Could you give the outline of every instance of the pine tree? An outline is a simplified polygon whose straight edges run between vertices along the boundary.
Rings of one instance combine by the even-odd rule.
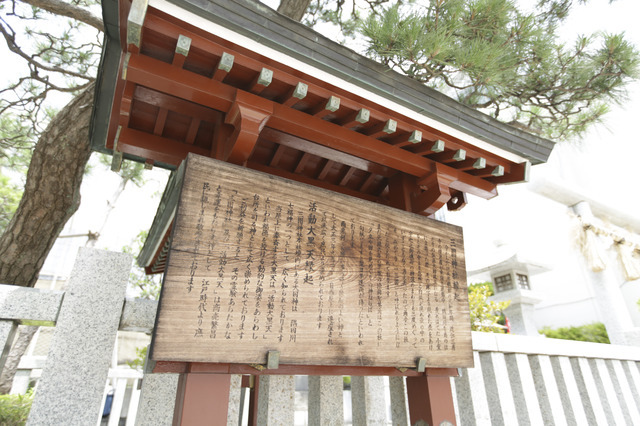
[[[455,98],[460,102],[525,130],[556,140],[567,139],[581,134],[607,112],[610,104],[624,101],[625,85],[638,76],[639,52],[620,34],[603,34],[599,36],[580,36],[571,47],[558,42],[557,30],[568,14],[571,1],[540,0],[534,12],[523,12],[511,0],[430,0],[421,7],[399,4],[379,9],[364,19],[360,28],[367,41],[367,53],[370,57],[423,83]]]

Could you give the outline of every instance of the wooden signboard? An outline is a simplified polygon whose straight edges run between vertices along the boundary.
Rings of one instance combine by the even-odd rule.
[[[461,228],[431,220],[424,217],[210,159],[190,154],[186,164],[161,298],[152,351],[153,360],[174,361],[264,364],[268,351],[279,351],[282,364],[415,367],[417,359],[425,358],[427,367],[465,367],[473,364],[462,233]]]

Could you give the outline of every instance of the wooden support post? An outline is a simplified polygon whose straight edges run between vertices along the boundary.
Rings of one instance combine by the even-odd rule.
[[[224,152],[223,159],[229,162],[242,165],[247,161],[254,148],[261,130],[272,113],[270,102],[250,95],[252,99],[244,99],[242,92],[238,92],[235,100],[225,118],[225,123],[233,125],[235,130],[227,142]],[[258,102],[259,99],[264,102]]]
[[[232,69],[235,57],[233,55],[223,52],[212,77],[213,80],[220,81],[224,80],[224,78]]]
[[[413,212],[415,211],[413,207],[413,200],[420,192],[420,188],[415,177],[403,173],[399,173],[389,178],[389,199],[392,206],[406,211]]]
[[[317,105],[309,111],[309,114],[315,116],[313,117],[322,118],[338,110],[340,106],[340,98],[334,96],[330,96],[326,103],[321,103]]]
[[[248,91],[254,94],[259,95],[267,87],[271,84],[273,77],[273,71],[269,69],[263,67],[258,75],[254,79],[250,85]]]
[[[306,97],[308,91],[308,87],[306,83],[299,82],[295,87],[291,88],[287,94],[283,99],[282,105],[290,107],[296,104],[297,102]]]
[[[174,424],[193,426],[217,424],[227,424],[227,420],[229,401],[229,394],[231,382],[231,374],[186,373],[182,375],[177,398],[177,405],[174,417]]]
[[[361,110],[355,111],[351,113],[344,119],[340,122],[338,124],[346,128],[352,128],[368,122],[370,118],[370,110],[363,108]]]
[[[450,382],[450,377],[457,374],[455,369],[427,369],[426,376],[411,377],[407,377],[406,382],[409,406],[410,424],[414,425],[419,424],[440,425],[444,422],[450,422],[446,424],[456,425],[456,420]]]
[[[397,128],[397,123],[394,119],[390,119],[380,123],[364,131],[366,135],[377,139],[383,136],[387,136],[394,133]]]

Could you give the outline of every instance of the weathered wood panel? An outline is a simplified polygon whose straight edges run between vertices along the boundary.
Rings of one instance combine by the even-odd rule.
[[[280,362],[288,364],[380,366],[413,367],[419,358],[425,358],[427,367],[462,367],[472,365],[471,337],[461,228],[390,208],[194,155],[189,155],[162,292],[152,355],[154,360],[204,362],[265,363],[267,351],[280,350]]]

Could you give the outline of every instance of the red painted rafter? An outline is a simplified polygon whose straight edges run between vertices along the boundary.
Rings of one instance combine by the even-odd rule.
[[[321,145],[343,152],[419,177],[435,171],[437,162],[414,154],[381,141],[323,120],[311,117],[307,114],[264,99],[244,91],[245,98],[257,103],[270,102],[273,106],[273,115],[268,119],[267,126],[283,132],[295,134],[303,139],[311,140]],[[140,55],[131,55],[127,75],[128,80],[149,87],[156,87],[173,96],[188,96],[191,101],[225,112],[230,109],[238,90],[222,83],[214,81],[202,76],[182,71],[178,71],[170,65],[154,59]],[[456,179],[450,187],[485,198],[491,198],[497,194],[496,185],[485,180],[445,166],[444,170]]]

